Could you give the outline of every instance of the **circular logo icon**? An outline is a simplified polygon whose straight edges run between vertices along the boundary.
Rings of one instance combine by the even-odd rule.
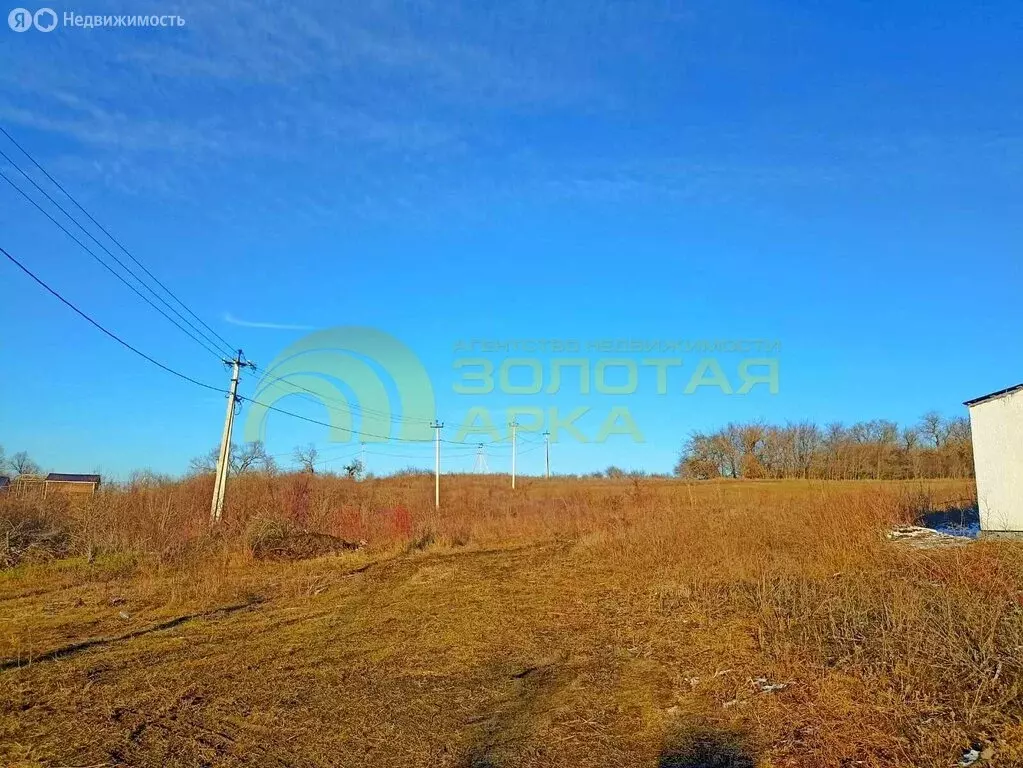
[[[33,23],[33,15],[31,11],[23,8],[16,8],[11,10],[8,16],[8,23],[10,28],[17,32],[24,32],[31,28]]]
[[[434,391],[425,368],[413,351],[393,336],[373,328],[344,326],[315,331],[287,347],[264,370],[251,404],[244,429],[245,442],[265,440],[268,419],[278,400],[293,395],[319,400],[329,412],[329,441],[386,442],[394,438],[413,441],[430,440],[432,431],[430,424],[437,418]]]
[[[58,21],[56,13],[51,8],[41,8],[34,14],[34,24],[37,29],[42,32],[48,32],[52,31],[56,28]]]

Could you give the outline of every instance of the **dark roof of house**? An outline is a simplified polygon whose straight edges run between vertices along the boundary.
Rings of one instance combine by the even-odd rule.
[[[59,473],[49,473],[46,477],[47,481],[71,482],[92,483],[101,483],[101,476],[97,474],[81,474]]]
[[[1023,390],[1023,383],[1017,385],[969,400],[964,402],[964,405],[968,407],[979,404],[986,401],[1002,397]]]
[[[10,485],[10,478],[7,476],[0,476],[0,488],[5,487]]]

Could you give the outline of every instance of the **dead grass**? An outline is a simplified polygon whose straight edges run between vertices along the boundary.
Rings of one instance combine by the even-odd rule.
[[[17,566],[0,577],[0,760],[4,765],[258,766],[950,766],[971,743],[993,748],[998,765],[1022,764],[1023,550],[1009,542],[978,542],[965,547],[919,550],[885,540],[883,530],[930,510],[960,504],[974,492],[967,481],[915,483],[528,481],[514,494],[497,478],[455,478],[446,483],[443,509],[435,513],[429,477],[355,483],[287,478],[247,478],[233,488],[224,532],[207,533],[203,481],[99,496],[89,507],[66,510],[70,538],[101,555]],[[257,560],[250,545],[252,530],[266,520],[347,541],[367,540],[366,550],[287,562]]]

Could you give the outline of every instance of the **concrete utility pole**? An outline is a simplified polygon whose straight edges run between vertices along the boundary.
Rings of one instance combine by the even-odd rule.
[[[511,429],[512,455],[511,456],[511,486],[514,490],[516,486],[516,435],[518,424],[514,419],[509,425]]]
[[[440,431],[444,425],[436,419],[430,426],[435,430],[435,508],[439,509],[440,454]]]
[[[254,363],[245,361],[242,350],[238,350],[234,360],[224,360],[225,364],[232,365],[232,377],[229,394],[223,434],[218,458],[214,491],[211,507],[211,523],[216,524],[221,520],[226,490],[227,478],[230,467],[230,451],[232,438],[234,417],[238,400],[237,391],[242,367],[255,367]]]
[[[546,430],[543,434],[545,441],[545,456],[546,478],[550,480],[550,432]]]

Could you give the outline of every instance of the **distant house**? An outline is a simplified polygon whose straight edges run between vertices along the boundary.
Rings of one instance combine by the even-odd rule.
[[[1023,532],[1023,384],[964,402],[970,413],[981,530],[993,532],[1006,531]]]
[[[9,491],[11,484],[11,479],[7,476],[0,476],[0,492]]]
[[[79,494],[94,494],[101,482],[101,476],[96,474],[49,473],[45,479],[45,493],[56,492]]]

